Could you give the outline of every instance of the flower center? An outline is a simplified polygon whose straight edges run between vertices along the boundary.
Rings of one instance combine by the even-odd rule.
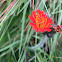
[[[37,28],[42,29],[45,27],[45,22],[46,24],[44,17],[43,17],[38,14],[37,14],[36,18],[35,21],[36,19],[36,24]]]

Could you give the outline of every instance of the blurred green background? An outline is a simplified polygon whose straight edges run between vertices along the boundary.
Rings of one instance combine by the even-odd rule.
[[[15,0],[17,1],[9,0],[0,0],[0,15],[2,14],[4,10],[8,7],[8,8],[5,12],[0,18],[1,22],[0,20],[0,62],[62,62],[62,35],[58,33],[55,33],[52,38],[48,38],[47,42],[46,40],[44,41],[48,43],[49,50],[49,54],[45,52],[44,47],[42,48],[38,48],[40,49],[35,48],[34,50],[30,48],[29,47],[37,45],[42,38],[43,38],[43,34],[39,32],[39,33],[34,32],[31,28],[32,27],[28,25],[29,21],[30,21],[28,17],[29,14],[32,14],[32,11],[38,9],[42,10],[50,16],[48,17],[51,17],[55,19],[56,24],[61,25],[62,23],[62,0]],[[12,2],[14,2],[14,3],[11,8],[7,6],[12,6],[10,5]],[[2,17],[2,21],[1,19]]]

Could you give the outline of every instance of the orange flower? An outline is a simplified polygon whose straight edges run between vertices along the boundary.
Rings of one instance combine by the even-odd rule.
[[[29,22],[29,25],[31,25],[33,30],[35,30],[35,32],[37,32],[40,31],[41,33],[44,33],[45,31],[50,32],[52,30],[50,29],[51,28],[54,20],[54,19],[53,20],[50,18],[48,18],[46,13],[44,14],[44,12],[43,11],[40,11],[40,9],[36,10],[36,12],[35,11],[32,11],[32,16],[30,15],[28,16],[31,21],[31,22]],[[38,12],[36,13],[36,12]]]

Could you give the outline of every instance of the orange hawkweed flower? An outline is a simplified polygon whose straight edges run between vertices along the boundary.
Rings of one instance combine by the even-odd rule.
[[[51,31],[50,27],[51,29],[54,19],[52,21],[52,18],[48,18],[46,12],[45,15],[43,11],[40,11],[40,9],[37,9],[35,13],[35,11],[32,11],[32,16],[30,15],[28,16],[31,21],[30,23],[29,21],[29,25],[31,25],[33,30],[35,30],[35,32],[41,31],[39,32],[43,33],[46,31],[49,32]]]

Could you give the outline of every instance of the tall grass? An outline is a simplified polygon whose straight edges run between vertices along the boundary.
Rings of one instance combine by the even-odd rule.
[[[15,2],[8,12],[3,15],[4,16],[2,20],[0,22],[0,62],[62,62],[62,35],[58,34],[60,33],[55,33],[52,38],[48,38],[48,39],[44,41],[48,43],[49,50],[49,54],[44,51],[44,47],[40,48],[43,43],[37,47],[36,47],[41,40],[42,42],[43,36],[43,34],[39,32],[39,33],[34,32],[28,24],[30,20],[28,19],[28,15],[32,13],[33,10],[36,10],[32,8],[32,4],[30,8],[30,0],[16,0]],[[46,0],[40,0],[42,1],[38,4],[37,8],[36,6],[39,0],[37,1],[38,0],[34,0],[34,8],[42,10],[50,16],[48,17],[50,17],[54,18],[57,24],[60,25],[62,24],[62,0],[48,0],[48,2],[46,5]],[[1,5],[4,5],[4,7],[1,6],[0,9],[1,7],[0,12],[0,14],[9,6],[12,1],[10,0],[9,1],[7,0],[1,0],[1,2],[3,1],[5,2],[3,3],[4,4],[0,3]],[[1,20],[1,16],[0,18]],[[31,48],[32,47],[34,48]]]

